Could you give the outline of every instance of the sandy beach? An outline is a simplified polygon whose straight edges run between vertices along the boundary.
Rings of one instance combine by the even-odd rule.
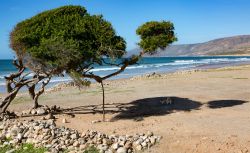
[[[89,87],[80,90],[75,87],[63,87],[48,91],[39,99],[41,105],[56,105],[66,109],[70,109],[75,114],[75,118],[67,114],[60,114],[56,115],[58,126],[64,126],[76,129],[80,131],[84,131],[88,129],[92,129],[109,134],[127,134],[142,133],[148,131],[152,131],[156,134],[162,136],[160,143],[144,152],[159,153],[244,153],[250,152],[250,102],[250,65],[240,66],[194,71],[186,71],[159,75],[157,74],[105,82],[106,96],[106,109],[108,122],[103,122],[92,124],[93,120],[102,119],[101,108],[102,97],[101,92],[101,88],[99,84],[93,84]],[[28,95],[24,93],[18,96],[10,107],[10,110],[14,110],[21,111],[32,107],[32,102]],[[172,104],[164,103],[167,97],[171,97]],[[67,119],[70,123],[62,123],[63,118]],[[21,118],[20,120],[29,119],[27,118]]]

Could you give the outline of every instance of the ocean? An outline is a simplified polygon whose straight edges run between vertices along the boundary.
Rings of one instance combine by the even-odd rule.
[[[146,57],[141,59],[136,65],[128,66],[124,72],[110,79],[128,78],[139,75],[147,74],[155,72],[158,73],[165,73],[178,71],[183,70],[196,69],[213,68],[237,65],[246,64],[250,64],[250,56],[202,56],[200,57]],[[0,93],[5,92],[5,81],[4,76],[8,75],[11,73],[16,71],[15,67],[12,64],[12,60],[0,60]],[[111,73],[117,70],[117,67],[109,66],[97,66],[91,71],[101,76]],[[54,77],[51,81],[50,86],[57,84],[57,83],[71,81],[70,77],[66,75],[65,77]]]

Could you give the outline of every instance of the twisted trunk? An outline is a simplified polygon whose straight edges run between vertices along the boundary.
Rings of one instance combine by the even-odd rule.
[[[20,86],[18,87],[11,91],[13,92],[9,93],[9,95],[5,98],[4,99],[1,103],[0,106],[0,114],[4,113],[7,109],[10,104],[14,99],[19,91],[23,86]]]
[[[35,93],[35,87],[33,91],[34,91],[33,94],[34,92],[34,97],[33,98],[34,104],[33,108],[37,108],[41,106],[38,104],[38,99],[40,96],[41,95],[44,93],[45,89],[45,87],[49,82],[51,78],[49,76],[48,80],[42,82],[42,86],[41,87],[37,93]]]
[[[38,105],[38,98],[44,91],[45,86],[49,83],[50,79],[50,76],[49,79],[48,80],[43,82],[41,89],[36,93],[35,92],[35,87],[38,82],[45,78],[48,78],[48,76],[46,75],[40,75],[35,74],[33,78],[27,78],[28,74],[30,74],[31,73],[26,73],[24,74],[25,67],[23,65],[22,61],[13,60],[13,65],[15,65],[18,70],[18,72],[11,74],[10,75],[5,77],[6,81],[6,87],[8,95],[0,102],[0,114],[5,113],[8,107],[14,99],[15,98],[17,94],[23,86],[27,86],[29,91],[30,96],[31,96],[34,101],[34,107],[37,107]],[[32,84],[31,85],[31,86],[28,85]]]

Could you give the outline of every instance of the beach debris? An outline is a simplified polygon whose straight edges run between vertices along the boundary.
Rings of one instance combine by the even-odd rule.
[[[67,118],[63,118],[62,120],[62,124],[63,122],[64,124],[69,122],[65,119]]]
[[[93,124],[98,123],[102,121],[100,120],[94,120],[90,122]]]
[[[173,104],[173,99],[171,97],[167,97],[159,102],[162,102],[160,103],[165,105],[169,105]]]
[[[19,146],[23,143],[32,143],[36,147],[43,147],[47,148],[49,152],[59,152],[65,150],[65,149],[70,152],[82,152],[90,146],[93,146],[100,150],[100,152],[111,153],[134,153],[138,150],[142,150],[147,149],[157,143],[162,138],[159,136],[154,136],[153,132],[149,131],[145,134],[123,135],[116,135],[118,134],[109,135],[99,132],[92,130],[88,130],[84,132],[80,133],[76,130],[64,127],[57,127],[53,119],[48,120],[35,120],[21,121],[13,120],[3,121],[0,125],[1,129],[0,136],[0,142],[5,145]]]
[[[133,120],[137,122],[145,120],[142,118],[144,117],[135,117]]]

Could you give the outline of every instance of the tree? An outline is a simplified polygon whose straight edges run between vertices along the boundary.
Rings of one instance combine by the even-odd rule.
[[[51,77],[49,75],[45,74],[39,74],[39,73],[32,75],[34,76],[30,78],[26,77],[31,73],[25,73],[25,67],[23,66],[23,62],[20,60],[14,60],[13,63],[15,65],[18,70],[18,72],[11,74],[10,75],[5,77],[6,81],[6,87],[8,95],[1,101],[0,106],[0,114],[6,113],[5,112],[6,110],[10,104],[14,99],[22,87],[27,86],[30,88],[29,86],[30,86],[34,87],[33,90],[35,90],[35,84],[36,85],[42,80],[46,78],[50,78],[46,81],[43,81],[42,84],[43,84],[41,89],[36,93],[35,91],[33,93],[34,97],[33,97],[36,101],[34,102],[37,102],[38,97],[43,93],[45,85],[47,85]],[[36,103],[33,105],[36,106]]]
[[[122,58],[126,53],[126,42],[122,37],[117,35],[110,22],[106,21],[101,15],[92,15],[88,14],[85,8],[80,6],[64,6],[62,7],[43,12],[31,18],[18,23],[10,35],[11,45],[17,56],[19,61],[22,61],[23,65],[37,74],[47,74],[45,78],[49,78],[54,75],[62,75],[65,73],[69,74],[79,85],[88,85],[90,81],[85,79],[93,79],[101,84],[103,93],[103,119],[105,119],[104,100],[105,95],[104,90],[103,81],[124,71],[127,66],[135,64],[145,53],[151,54],[155,53],[158,48],[163,49],[173,42],[177,40],[174,33],[174,27],[172,23],[164,21],[160,22],[155,21],[145,23],[137,29],[137,34],[141,36],[141,40],[138,44],[142,50],[139,55],[134,55],[129,58]],[[120,67],[117,71],[105,76],[99,76],[90,71],[97,65],[110,65]],[[34,84],[28,87],[33,99],[36,99],[33,92]]]

